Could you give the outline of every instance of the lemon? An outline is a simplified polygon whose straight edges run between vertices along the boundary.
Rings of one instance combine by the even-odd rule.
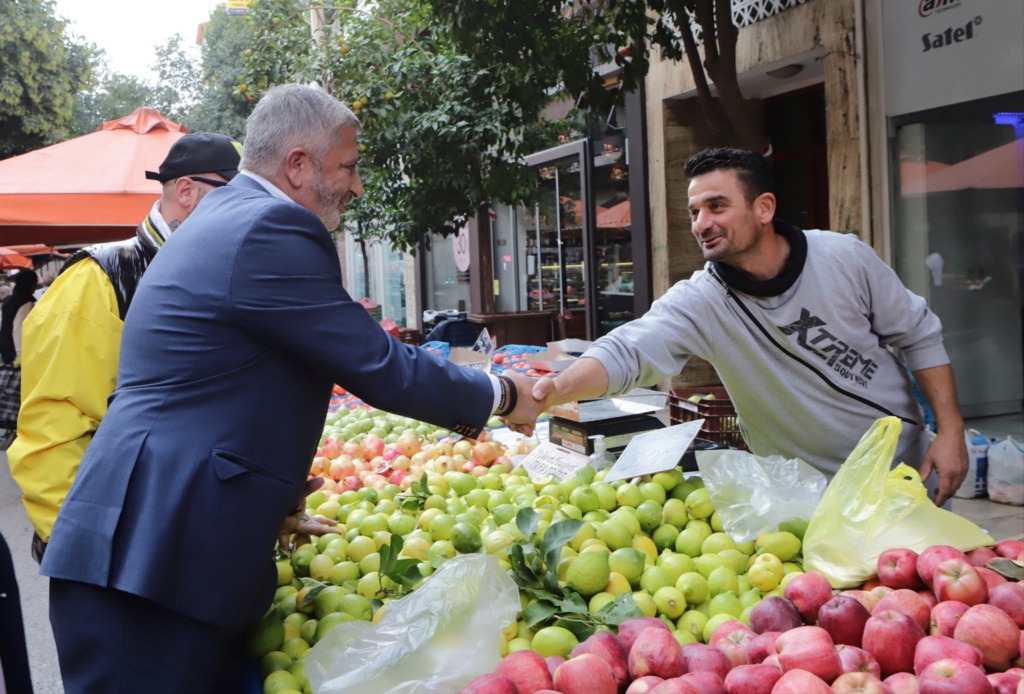
[[[736,550],[736,543],[729,535],[723,532],[714,532],[706,538],[702,544],[701,550],[701,554],[717,554],[727,549]]]
[[[508,548],[515,543],[515,538],[508,532],[501,530],[497,530],[488,534],[485,541],[485,552],[488,554],[493,554],[505,559],[508,554]]]
[[[604,590],[609,581],[610,575],[609,558],[610,554],[606,549],[597,551],[581,553],[569,566],[566,572],[566,583],[568,587],[576,591],[585,597],[590,597]]]
[[[314,608],[314,613],[317,618],[322,618],[328,614],[339,611],[342,598],[348,595],[349,591],[345,587],[334,585],[324,587],[313,600]]]
[[[726,614],[735,619],[739,616],[743,609],[743,607],[738,597],[734,591],[727,591],[712,597],[709,601],[709,617],[712,618],[717,615]]]
[[[309,566],[312,560],[316,555],[316,549],[312,544],[299,546],[292,555],[290,560],[295,576],[304,577],[309,575]]]
[[[446,513],[442,513],[435,516],[430,522],[428,530],[431,536],[435,541],[440,540],[446,540],[450,539],[451,530],[457,523],[455,517]]]
[[[642,590],[653,596],[659,588],[670,586],[674,586],[676,579],[669,570],[660,566],[654,565],[646,567],[640,579],[640,583]]]
[[[433,544],[430,540],[419,537],[415,537],[405,540],[402,550],[400,554],[407,557],[423,561],[426,557],[424,551],[430,548]]]
[[[400,512],[394,513],[389,517],[387,524],[387,529],[393,534],[399,535],[403,536],[413,531],[417,526],[417,520],[415,516],[409,513]]]
[[[258,659],[270,652],[279,649],[284,639],[284,625],[282,619],[275,613],[270,613],[257,622],[250,630],[246,638],[246,652],[252,659]]]
[[[263,694],[281,694],[290,690],[299,690],[300,686],[296,678],[287,670],[279,670],[271,673],[263,682]]]
[[[770,552],[758,555],[748,570],[748,579],[752,587],[762,592],[767,592],[778,586],[784,575],[784,571],[781,560]]]
[[[674,498],[668,498],[665,502],[662,508],[662,518],[663,522],[674,526],[682,531],[689,519],[684,501]]]
[[[455,549],[460,553],[469,553],[478,552],[481,548],[483,544],[481,534],[479,529],[467,523],[459,522],[454,525],[451,529],[449,540]]]
[[[700,531],[686,527],[677,535],[674,547],[676,552],[695,558],[701,554],[701,547],[705,537]]]
[[[601,481],[592,483],[591,488],[597,493],[599,501],[599,509],[608,512],[615,510],[618,506],[616,489],[609,483]]]
[[[276,562],[277,574],[277,586],[281,587],[289,585],[294,575],[294,569],[289,560],[281,560]]]
[[[795,518],[779,523],[778,530],[789,532],[802,541],[808,525],[808,521],[801,518]]]
[[[703,633],[709,619],[705,614],[695,609],[685,611],[679,619],[677,626],[678,630],[691,634],[697,641],[704,641]]]
[[[651,539],[644,535],[634,535],[632,539],[632,547],[644,552],[646,556],[645,560],[647,564],[654,564],[659,555],[657,547]]]
[[[603,591],[610,594],[614,597],[626,592],[631,592],[632,588],[630,582],[622,575],[613,571],[610,574],[608,582]]]
[[[655,473],[652,477],[651,481],[662,486],[666,492],[670,492],[679,484],[684,481],[683,473],[681,469],[677,467],[671,470]]]
[[[662,552],[667,549],[674,549],[676,541],[680,533],[676,527],[668,524],[663,524],[656,528],[651,537],[658,551]]]
[[[636,509],[635,516],[642,530],[647,533],[651,532],[662,524],[662,518],[663,514],[662,505],[653,501],[643,501]]]
[[[640,492],[644,500],[649,500],[656,501],[659,505],[663,505],[666,499],[667,495],[664,487],[654,482],[644,482],[639,485]]]
[[[615,599],[614,595],[608,592],[601,592],[594,595],[590,600],[588,604],[588,609],[591,614],[595,614],[600,611],[600,609]]]
[[[764,533],[759,534],[756,543],[759,552],[773,554],[782,562],[788,562],[799,554],[801,547],[801,540],[791,532],[783,531]]]
[[[672,620],[676,620],[684,613],[686,606],[686,601],[682,592],[673,586],[660,587],[652,596],[659,613],[660,614]]]
[[[331,630],[340,624],[353,620],[352,616],[343,612],[337,612],[326,616],[318,621],[316,627],[314,635],[314,643],[318,642]]]
[[[582,513],[586,513],[594,511],[600,507],[600,500],[596,491],[589,486],[580,486],[572,490],[569,496],[569,500],[571,504],[579,509]]]
[[[556,626],[548,626],[537,631],[531,642],[531,648],[543,657],[558,656],[569,658],[572,651],[579,643],[575,635],[565,628]]]
[[[724,528],[723,522],[720,515],[715,511],[708,520],[712,528],[716,532],[722,532]]]
[[[517,637],[508,641],[508,652],[511,653],[523,650],[531,650],[532,643],[530,639]]]
[[[314,579],[322,582],[328,580],[331,571],[335,564],[332,558],[324,554],[313,556],[308,568],[309,576]]]
[[[609,564],[611,571],[622,575],[631,585],[635,586],[639,584],[639,580],[646,565],[646,554],[642,551],[632,547],[624,547],[612,552],[609,559]]]
[[[283,651],[275,650],[266,654],[259,660],[258,667],[261,679],[265,679],[270,673],[282,670],[287,670],[293,662],[294,658]],[[305,644],[300,637],[298,640]]]
[[[357,619],[366,620],[370,620],[373,615],[373,608],[370,600],[361,595],[355,594],[346,594],[340,598],[338,605],[339,610],[348,614]]]
[[[630,532],[630,534],[634,536],[642,533],[641,525],[636,515],[635,511],[630,507],[625,509],[618,509],[610,515],[610,520],[613,519],[623,524]]]
[[[677,484],[669,493],[670,497],[684,502],[687,496],[702,485],[699,477],[690,477]]]
[[[310,645],[300,637],[294,637],[284,642],[281,648],[281,652],[287,655],[291,661],[299,659],[303,653],[309,649]],[[279,669],[288,669],[292,662],[289,662],[285,668],[276,668]]]
[[[678,630],[672,632],[678,643],[682,646],[692,643],[698,643],[696,636],[689,632]]]
[[[739,588],[738,576],[735,571],[724,565],[713,569],[707,579],[709,594],[713,597],[728,592],[738,594]]]
[[[675,585],[683,594],[688,605],[697,605],[707,600],[709,593],[709,588],[707,580],[700,574],[694,571],[681,575],[677,580]]]
[[[655,617],[657,614],[657,608],[651,595],[645,591],[638,591],[633,593],[634,602],[645,617]]]
[[[347,553],[349,544],[343,537],[333,536],[324,536],[333,538],[326,546],[322,553],[331,558],[336,563],[344,561],[348,559]]]
[[[375,541],[370,537],[361,535],[352,539],[349,544],[348,551],[348,559],[357,563],[371,553],[377,552],[378,548]]]
[[[637,485],[628,482],[618,487],[616,491],[616,499],[619,506],[627,506],[637,508],[643,500],[643,498]]]
[[[737,574],[742,574],[746,572],[750,563],[749,556],[736,549],[726,549],[717,553],[724,560],[724,565],[729,567]]]
[[[597,531],[596,536],[600,540],[611,550],[615,550],[632,546],[633,537],[626,526],[618,520],[613,519],[609,519],[597,525]]]
[[[688,515],[693,518],[698,519],[705,519],[710,517],[714,511],[714,507],[710,500],[709,491],[705,488],[699,488],[690,493],[685,500]]]
[[[736,619],[739,613],[737,610],[737,616],[726,613],[717,614],[708,618],[707,622],[702,633],[704,642],[708,643],[716,630],[724,623]]]

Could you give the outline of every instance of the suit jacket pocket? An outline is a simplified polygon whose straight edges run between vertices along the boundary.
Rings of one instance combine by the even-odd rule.
[[[211,460],[215,473],[220,480],[226,481],[246,473],[251,473],[275,482],[292,485],[293,481],[274,471],[270,470],[234,453],[220,449],[214,449],[211,453]]]

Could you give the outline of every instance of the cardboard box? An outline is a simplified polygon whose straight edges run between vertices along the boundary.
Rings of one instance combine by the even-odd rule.
[[[557,372],[561,372],[570,366],[577,358],[573,356],[557,350],[550,350],[550,349],[530,355],[528,362],[531,367],[540,371]]]
[[[461,366],[465,366],[481,370],[485,372],[490,372],[490,360],[489,356],[464,347],[455,347],[450,350],[449,357],[450,361]]]
[[[570,354],[580,354],[586,351],[593,343],[593,341],[582,340],[578,339],[567,339],[553,342],[547,342],[546,345],[550,350],[555,350]]]

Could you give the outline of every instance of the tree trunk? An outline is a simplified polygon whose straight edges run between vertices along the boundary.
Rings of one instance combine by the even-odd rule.
[[[369,266],[368,251],[366,241],[360,236],[359,243],[362,254],[364,275],[364,288],[363,297],[370,298],[370,279]]]

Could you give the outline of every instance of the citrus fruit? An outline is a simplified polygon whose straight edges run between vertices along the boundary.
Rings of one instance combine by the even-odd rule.
[[[748,570],[747,575],[751,586],[762,592],[767,592],[778,586],[784,575],[784,571],[781,560],[770,552],[758,555]]]
[[[564,627],[550,626],[543,628],[536,632],[531,642],[531,648],[543,657],[558,656],[569,658],[572,651],[579,643],[575,635]],[[512,650],[510,642],[510,651]]]
[[[263,694],[281,694],[289,690],[299,690],[300,686],[295,677],[287,670],[279,670],[271,673],[263,682]]]
[[[659,613],[672,620],[678,619],[683,613],[686,607],[686,602],[685,597],[682,592],[673,585],[659,588],[652,596]]]
[[[270,652],[279,649],[284,639],[284,625],[281,617],[274,613],[270,613],[257,622],[247,633],[245,648],[246,652],[252,659],[258,659]]]
[[[621,575],[632,585],[639,585],[639,581],[646,564],[646,554],[642,551],[632,547],[624,547],[612,552],[609,559],[610,570]]]
[[[695,571],[685,573],[678,578],[674,586],[682,591],[688,605],[696,605],[702,603],[708,598],[709,592],[709,588],[707,580],[700,574]]]
[[[467,553],[478,552],[482,546],[482,539],[479,529],[469,524],[460,522],[455,524],[451,529],[449,540],[457,551],[461,553]]]
[[[610,554],[606,549],[597,551],[581,553],[569,566],[566,572],[566,585],[586,598],[603,591],[608,583],[610,575],[609,558]]]
[[[280,587],[289,585],[294,575],[294,570],[289,560],[280,560],[276,562],[277,574],[277,586]]]
[[[287,670],[295,658],[280,650],[275,650],[266,654],[259,660],[258,667],[261,679],[265,679],[270,673],[281,670]],[[298,640],[305,644],[300,637]]]
[[[791,532],[783,531],[769,533],[761,533],[756,540],[756,545],[759,552],[774,554],[782,562],[788,562],[799,554],[801,546],[801,540]]]

